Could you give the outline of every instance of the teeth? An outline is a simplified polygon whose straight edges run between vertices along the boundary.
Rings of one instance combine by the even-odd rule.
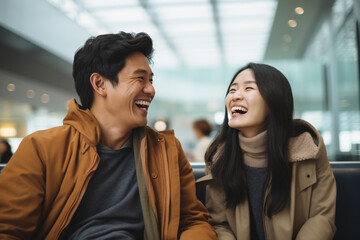
[[[232,112],[241,111],[246,113],[247,111],[248,110],[242,107],[236,106],[234,106],[233,108],[232,106],[232,110],[231,108]]]
[[[140,101],[135,101],[135,104],[143,106],[149,106],[150,104],[150,102],[148,101],[138,100]]]

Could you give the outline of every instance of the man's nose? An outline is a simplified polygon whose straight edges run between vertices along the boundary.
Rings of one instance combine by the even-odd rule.
[[[144,88],[144,90],[143,88],[144,93],[148,94],[152,97],[150,98],[153,98],[155,94],[155,90],[154,86],[150,83],[148,83]]]

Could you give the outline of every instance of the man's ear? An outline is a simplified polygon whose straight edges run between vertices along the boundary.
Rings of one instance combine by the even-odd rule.
[[[106,80],[103,76],[98,73],[92,73],[90,77],[90,82],[95,92],[96,93],[102,96],[106,96],[106,86],[105,82]]]

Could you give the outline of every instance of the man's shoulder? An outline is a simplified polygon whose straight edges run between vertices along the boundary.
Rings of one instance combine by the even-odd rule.
[[[146,137],[148,142],[162,142],[162,141],[166,142],[167,147],[168,146],[173,145],[177,147],[181,146],[180,145],[180,143],[178,139],[176,138],[174,130],[157,131],[152,128],[147,126],[146,129]]]
[[[63,126],[59,126],[43,130],[39,130],[30,134],[25,137],[24,138],[25,141],[40,142],[43,144],[50,143],[50,144],[55,142],[53,141],[60,139],[64,136],[65,136],[69,135],[72,129],[72,127],[68,125],[61,125]]]
[[[175,136],[174,130],[170,129],[172,130],[158,131],[157,131],[149,126],[146,126],[146,135],[151,136],[157,138],[174,138]]]

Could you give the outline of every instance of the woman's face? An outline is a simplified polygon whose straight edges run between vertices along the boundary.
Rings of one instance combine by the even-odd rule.
[[[225,100],[228,117],[228,125],[232,128],[238,129],[246,137],[251,137],[255,136],[261,132],[265,130],[265,126],[267,117],[269,113],[266,103],[260,93],[256,81],[255,76],[252,69],[245,69],[237,75],[231,86]]]
[[[0,155],[3,155],[7,150],[7,145],[5,143],[1,142],[0,143]]]

